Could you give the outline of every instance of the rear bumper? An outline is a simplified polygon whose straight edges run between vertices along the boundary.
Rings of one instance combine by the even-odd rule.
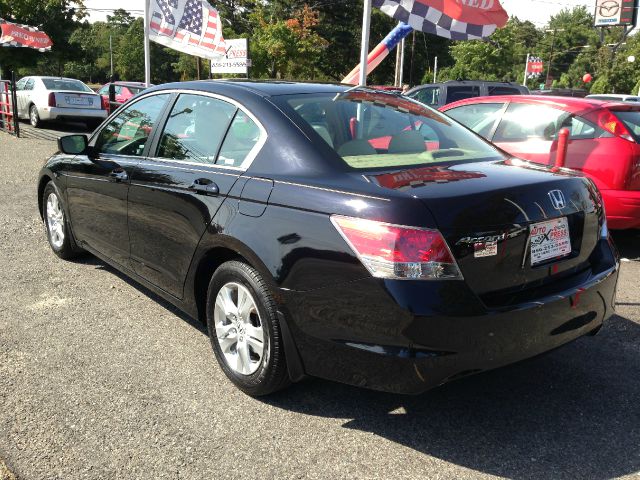
[[[603,190],[601,191],[605,204],[609,229],[621,229],[640,228],[640,191],[616,190]]]
[[[600,247],[608,258],[594,271],[587,274],[579,285],[530,302],[498,309],[487,309],[463,282],[429,282],[393,281],[370,278],[344,285],[305,292],[284,292],[291,329],[307,374],[341,382],[391,392],[416,394],[466,375],[496,368],[544,353],[598,329],[613,312],[618,270],[616,255],[608,242],[602,241]]]
[[[38,112],[40,119],[45,121],[50,120],[76,120],[81,121],[89,119],[90,120],[104,120],[107,116],[107,111],[100,109],[70,108],[46,107],[39,107]]]

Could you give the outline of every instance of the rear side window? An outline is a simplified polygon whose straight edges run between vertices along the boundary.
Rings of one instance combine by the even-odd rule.
[[[603,133],[600,129],[595,126],[590,122],[581,117],[572,117],[564,120],[562,127],[566,127],[570,129],[570,139],[580,140],[581,139],[593,139],[599,136]]]
[[[504,103],[483,103],[479,104],[466,105],[448,110],[445,113],[464,125],[485,138],[489,138],[496,122],[499,119],[504,107]]]
[[[235,106],[221,100],[205,96],[189,94],[181,94],[174,105],[163,131],[157,157],[181,160],[198,163],[214,164],[223,137],[236,110]]]
[[[238,110],[230,126],[227,134],[221,147],[217,163],[224,166],[240,167],[247,158],[249,154],[260,139],[261,131],[257,124],[242,110]]]
[[[494,142],[523,142],[534,139],[552,141],[561,126],[569,115],[567,112],[542,105],[536,105],[511,103],[507,109],[500,123],[492,140]]]
[[[488,86],[488,96],[513,95],[520,95],[521,93],[519,89],[513,87],[499,86]]]
[[[469,98],[472,98],[480,96],[480,86],[465,85],[463,86],[447,86],[447,99],[446,103],[453,103],[453,102]]]
[[[35,81],[33,78],[31,78],[27,80],[24,87],[24,90],[32,90],[34,89]]]
[[[428,87],[420,90],[409,96],[427,105],[432,106],[439,106],[439,99],[440,87]]]

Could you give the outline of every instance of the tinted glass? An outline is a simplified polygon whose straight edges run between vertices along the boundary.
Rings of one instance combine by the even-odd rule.
[[[221,149],[217,163],[226,166],[240,167],[250,152],[260,139],[261,131],[254,121],[242,110],[239,109],[230,127]]]
[[[146,87],[141,87],[143,86],[138,87],[132,86],[127,86],[131,93],[135,95],[146,89]]]
[[[446,103],[453,103],[453,102],[469,98],[472,98],[480,96],[480,90],[479,86],[447,86],[447,99]]]
[[[432,106],[439,106],[439,94],[440,90],[439,87],[429,87],[419,90],[409,96],[425,104]]]
[[[448,115],[487,139],[491,134],[496,121],[501,115],[504,103],[483,103],[479,104],[466,105],[448,110],[445,112]]]
[[[159,94],[142,99],[124,109],[101,130],[98,136],[95,146],[98,152],[125,155],[141,156],[149,136],[169,96],[168,94]]]
[[[516,88],[512,87],[498,86],[488,86],[488,92],[489,96],[510,95],[517,95],[521,94],[520,90]]]
[[[539,139],[552,141],[560,127],[569,115],[567,112],[546,106],[511,103],[507,109],[499,125],[493,138],[493,142],[522,142],[533,139]]]
[[[592,139],[605,133],[582,117],[572,117],[565,120],[562,126],[570,129],[570,138],[578,140],[581,139]]]
[[[42,81],[48,91],[49,90],[58,91],[63,90],[68,91],[89,92],[93,92],[90,88],[81,82],[77,80],[69,79],[59,79],[43,78]]]
[[[341,94],[293,95],[282,96],[277,100],[293,110],[292,116],[297,116],[297,121],[306,123],[339,154],[349,166],[359,169],[385,168],[399,166],[494,159],[501,159],[502,155],[483,140],[447,117],[428,107],[403,97],[364,90],[352,90]]]
[[[192,162],[214,164],[222,139],[235,112],[236,107],[226,102],[209,97],[187,94],[182,94],[174,105],[167,121],[162,135],[158,152],[158,157],[176,159]]]

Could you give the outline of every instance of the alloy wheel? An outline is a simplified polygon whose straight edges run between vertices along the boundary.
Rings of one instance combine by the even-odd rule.
[[[61,248],[64,242],[64,214],[58,196],[54,193],[50,193],[47,198],[46,209],[46,219],[48,227],[48,232],[51,243],[55,248]]]
[[[260,366],[263,358],[267,352],[268,344],[265,340],[265,336],[262,323],[256,302],[248,289],[236,282],[229,282],[222,286],[217,295],[214,310],[214,319],[216,338],[227,365],[236,373],[243,375],[250,375],[256,372]]]

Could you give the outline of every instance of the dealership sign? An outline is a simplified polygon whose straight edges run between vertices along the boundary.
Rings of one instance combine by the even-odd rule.
[[[47,34],[31,26],[13,23],[0,19],[0,46],[5,47],[22,47],[33,48],[43,52],[51,50],[53,43]]]
[[[595,22],[595,26],[635,26],[636,12],[638,0],[596,0]]]
[[[248,69],[251,65],[251,61],[248,52],[248,43],[246,38],[244,39],[238,39],[226,40],[226,51],[223,57],[219,59],[211,61],[211,72],[215,74],[224,73],[240,73],[248,76]]]

